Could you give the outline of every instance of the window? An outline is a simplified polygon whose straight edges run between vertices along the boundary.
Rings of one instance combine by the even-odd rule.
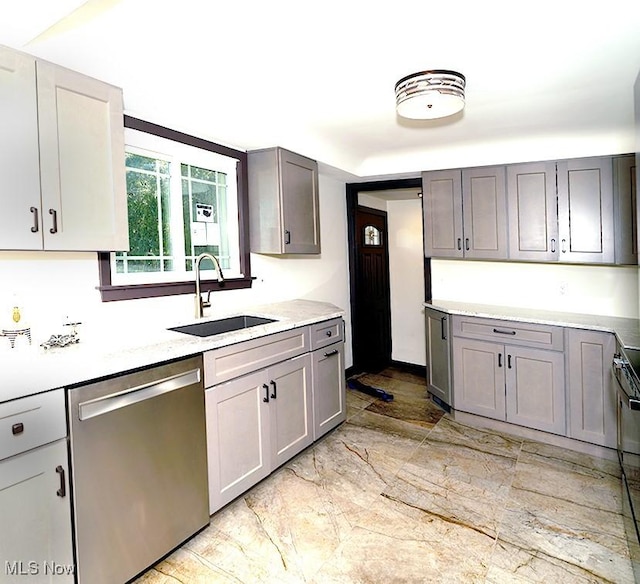
[[[246,154],[177,132],[125,116],[125,161],[128,204],[130,250],[100,255],[101,293],[104,301],[186,293],[193,293],[193,267],[196,256],[204,252],[211,253],[219,259],[225,278],[224,288],[233,289],[251,286],[247,235],[246,168]],[[202,261],[203,291],[220,289],[212,266],[209,261]]]

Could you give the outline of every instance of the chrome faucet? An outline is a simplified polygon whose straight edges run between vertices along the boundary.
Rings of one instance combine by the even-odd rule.
[[[219,283],[225,282],[218,259],[213,255],[205,252],[196,257],[194,270],[195,272],[195,314],[196,318],[203,318],[203,309],[211,306],[210,299],[210,289],[207,293],[206,300],[203,300],[201,293],[200,266],[201,261],[206,258],[210,259],[214,265],[217,273],[217,279]]]

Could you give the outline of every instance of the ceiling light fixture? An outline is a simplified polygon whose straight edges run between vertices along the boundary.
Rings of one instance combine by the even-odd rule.
[[[399,80],[395,85],[396,101],[396,109],[399,116],[412,119],[432,119],[446,117],[457,113],[463,109],[465,104],[465,89],[466,79],[462,74],[449,70],[431,70],[411,74]]]

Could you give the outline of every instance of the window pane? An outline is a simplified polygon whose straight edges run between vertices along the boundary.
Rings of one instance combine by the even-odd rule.
[[[214,182],[216,181],[216,172],[211,170],[206,169],[193,166],[191,166],[191,177],[197,179],[209,181]]]
[[[127,186],[129,221],[130,255],[138,256],[149,255],[158,255],[160,250],[158,227],[158,202],[157,183],[155,175],[129,170],[127,174]]]
[[[170,188],[170,182],[168,178],[160,178],[161,200],[162,226],[162,241],[163,247],[162,251],[163,255],[171,255],[173,250],[171,232],[171,211]]]
[[[126,154],[126,166],[129,168],[134,168],[152,171],[156,171],[156,159],[132,153],[128,152]]]

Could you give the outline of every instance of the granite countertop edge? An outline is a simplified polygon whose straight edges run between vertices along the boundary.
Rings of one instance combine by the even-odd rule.
[[[127,334],[121,339],[122,345],[118,346],[119,339],[112,329],[91,338],[82,336],[79,343],[65,347],[55,347],[45,350],[35,342],[30,346],[0,351],[0,403],[60,388],[65,388],[90,383],[96,380],[147,367],[164,362],[197,355],[215,349],[336,318],[344,318],[346,312],[333,304],[307,300],[291,300],[277,303],[258,305],[206,315],[203,319],[177,322],[171,321],[159,322],[155,325],[128,323]],[[203,338],[168,330],[169,326],[176,326],[239,315],[244,314],[273,318],[276,322]]]
[[[424,306],[453,315],[470,316],[530,323],[598,331],[614,333],[624,348],[635,349],[640,349],[640,319],[634,318],[544,310],[521,307],[469,303],[457,301],[435,299],[430,302],[425,302]]]

